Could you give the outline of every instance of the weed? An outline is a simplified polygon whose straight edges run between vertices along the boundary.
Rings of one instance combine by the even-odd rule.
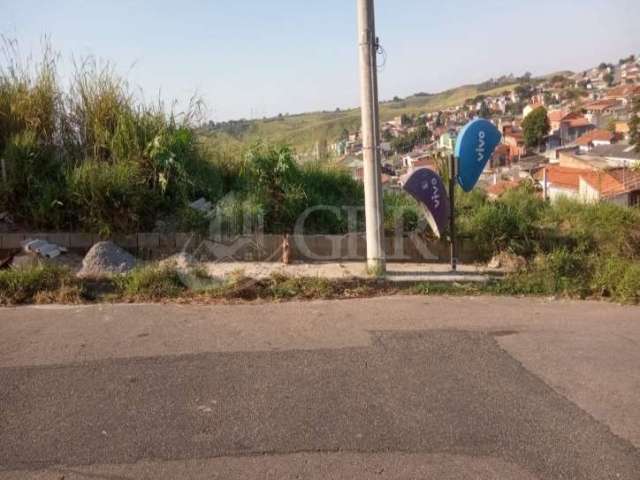
[[[126,274],[114,278],[114,282],[123,296],[130,299],[149,300],[160,300],[174,298],[178,297],[187,290],[175,268],[152,265],[138,268]]]
[[[74,278],[69,270],[53,265],[41,264],[36,266],[0,271],[0,305],[16,305],[30,303],[51,303],[55,302],[68,303],[78,303],[82,299],[83,289],[79,281]]]

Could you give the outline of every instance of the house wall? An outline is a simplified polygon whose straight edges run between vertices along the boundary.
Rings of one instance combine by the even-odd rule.
[[[558,154],[558,159],[560,166],[571,168],[583,169],[591,167],[578,157],[575,156],[572,152],[560,151]]]
[[[216,258],[218,253],[212,240],[196,234],[180,233],[171,234],[142,233],[135,235],[121,235],[111,238],[115,243],[144,259],[162,259],[181,252],[187,252],[208,261],[254,261],[279,262],[282,255],[281,249],[283,239],[281,235],[245,236],[233,239],[241,247],[233,250],[232,257]],[[364,233],[344,235],[325,235],[291,236],[291,255],[294,260],[307,261],[334,261],[341,260],[364,261],[366,257],[366,241]],[[389,260],[399,262],[431,262],[440,263],[448,261],[450,253],[449,241],[441,240],[427,240],[415,235],[393,237],[386,236],[384,248]],[[16,233],[12,234],[0,234],[0,259],[21,249],[21,242],[29,238],[38,238],[63,246],[76,253],[85,253],[97,242],[105,239],[95,234],[73,233]],[[458,251],[462,263],[473,263],[482,259],[475,242],[468,240],[458,240]]]
[[[548,196],[551,201],[554,202],[561,198],[565,198],[578,199],[579,197],[579,192],[576,190],[555,186],[552,184],[548,184]]]
[[[579,195],[580,201],[584,203],[596,203],[600,201],[600,194],[597,189],[594,188],[589,184],[582,178],[580,178]]]
[[[630,199],[630,195],[628,194],[625,194],[606,199],[607,203],[612,203],[621,206],[626,207],[631,205]]]

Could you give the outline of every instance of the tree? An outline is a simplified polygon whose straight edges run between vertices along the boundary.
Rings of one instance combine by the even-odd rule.
[[[614,81],[615,76],[611,73],[606,73],[603,77],[603,81],[605,81],[609,87],[611,87]]]
[[[391,131],[392,130],[386,129],[382,131],[382,138],[384,142],[392,142],[395,137],[393,135]]]
[[[531,98],[534,92],[533,93],[533,88],[531,85],[527,84],[525,85],[518,85],[514,90],[517,96],[522,100],[527,100]]]
[[[602,62],[598,67],[599,70],[602,71],[607,69],[608,67],[606,63],[604,62]]]
[[[521,81],[527,83],[531,81],[532,77],[532,73],[527,71],[521,78]]]
[[[538,107],[524,119],[522,125],[525,144],[530,147],[540,146],[551,129],[546,108],[542,107]]]
[[[409,152],[418,145],[429,143],[432,137],[432,133],[425,125],[417,127],[415,131],[404,136],[394,138],[391,142],[391,148],[398,153],[403,154]]]
[[[401,125],[404,126],[409,126],[413,125],[413,120],[410,116],[406,114],[402,114],[401,117]]]
[[[640,153],[640,96],[634,98],[633,102],[632,113],[632,117],[629,122],[629,137],[631,145],[634,145],[637,152]]]

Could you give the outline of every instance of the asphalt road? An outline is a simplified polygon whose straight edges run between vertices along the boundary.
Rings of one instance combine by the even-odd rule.
[[[546,302],[538,300],[395,297],[387,299],[225,307],[129,306],[8,309],[0,312],[0,479],[317,478],[551,479],[640,479],[640,309],[595,303]]]

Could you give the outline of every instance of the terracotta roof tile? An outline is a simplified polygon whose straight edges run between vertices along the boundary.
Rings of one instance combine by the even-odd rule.
[[[591,125],[591,124],[587,118],[583,117],[580,117],[576,118],[572,118],[562,121],[568,123],[570,127],[574,128],[585,127]]]
[[[547,175],[547,181],[552,185],[575,190],[579,190],[580,180],[580,176],[592,173],[592,170],[564,167],[557,165],[551,165],[546,167]],[[544,176],[544,169],[540,169],[534,176],[538,180],[543,180]]]
[[[595,129],[586,133],[577,139],[576,142],[579,145],[585,146],[590,144],[595,141],[607,141],[611,142],[615,139],[615,135],[608,130],[600,129]]]
[[[556,111],[551,111],[548,113],[548,117],[551,123],[552,122],[559,122],[563,119],[566,114],[566,113],[560,110],[554,110]]]
[[[580,176],[582,179],[595,189],[603,196],[613,196],[625,193],[626,190],[623,184],[607,172],[589,172]]]

